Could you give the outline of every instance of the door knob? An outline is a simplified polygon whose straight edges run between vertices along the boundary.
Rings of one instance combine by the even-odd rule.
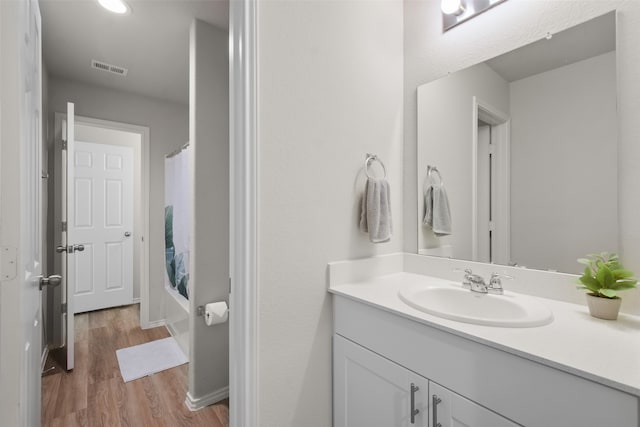
[[[51,275],[48,277],[41,277],[39,283],[39,289],[42,290],[44,286],[48,286],[55,287],[61,284],[62,278],[60,275]]]
[[[130,237],[131,236],[131,232],[128,231],[124,233],[125,238],[126,237]]]
[[[77,244],[75,245],[63,246],[61,245],[56,247],[56,252],[60,253],[65,252],[69,253],[69,254],[73,253],[77,251],[80,252],[84,251],[85,248],[83,244]]]

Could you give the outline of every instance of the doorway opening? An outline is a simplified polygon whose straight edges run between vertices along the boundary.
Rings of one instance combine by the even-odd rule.
[[[472,174],[472,261],[506,264],[509,262],[510,248],[510,116],[473,96]]]
[[[63,281],[71,281],[48,295],[48,305],[51,309],[46,318],[44,326],[50,348],[57,349],[54,355],[59,364],[68,369],[74,369],[74,318],[77,313],[140,302],[140,315],[138,322],[142,328],[150,327],[148,311],[149,290],[148,285],[148,245],[149,215],[148,196],[149,129],[145,127],[85,117],[74,117],[73,133],[79,136],[79,149],[71,153],[72,167],[80,172],[67,180],[67,161],[65,128],[67,116],[56,112],[54,122],[54,149],[50,151],[50,164],[55,165],[49,191],[49,206],[53,206],[50,224],[49,246],[56,246],[56,250],[49,252],[49,263],[51,271],[63,272]],[[66,222],[67,197],[70,193],[75,198],[72,225]],[[68,242],[67,237],[69,227],[78,227],[81,242]],[[72,275],[66,272],[66,256],[76,257]],[[121,175],[124,169],[129,176],[126,182]],[[73,298],[69,301],[67,295]]]
[[[229,156],[221,152],[216,157],[206,150],[213,147],[228,147],[228,96],[221,89],[228,85],[228,6],[226,2],[205,5],[197,2],[170,2],[161,4],[141,2],[135,9],[135,26],[130,19],[118,19],[94,10],[95,4],[74,4],[70,10],[67,4],[44,2],[43,17],[47,30],[43,37],[48,68],[45,91],[50,96],[45,104],[54,111],[60,111],[68,99],[73,99],[83,115],[147,125],[153,141],[149,145],[150,189],[141,193],[149,199],[149,233],[144,233],[144,243],[151,247],[145,251],[143,272],[148,275],[140,289],[140,322],[143,328],[164,325],[170,321],[166,305],[169,299],[162,284],[162,277],[165,273],[165,254],[161,252],[166,242],[166,229],[162,220],[163,178],[162,158],[187,140],[201,140],[198,159],[228,160]],[[195,409],[219,400],[218,391],[228,389],[228,339],[225,335],[226,325],[203,328],[196,309],[209,302],[228,298],[228,249],[222,248],[215,258],[224,268],[201,261],[202,292],[194,293],[188,317],[190,339],[189,344],[190,362],[188,380],[188,393],[178,387],[175,392],[187,394]],[[204,258],[219,246],[228,245],[224,230],[215,241],[216,248],[212,248],[207,234],[224,227],[222,221],[212,221],[201,213],[198,236],[205,244],[199,252]],[[210,182],[228,191],[227,170],[224,166],[212,168],[204,164],[198,170],[205,172],[215,171],[219,176],[212,180],[200,175],[203,193],[212,195]],[[93,59],[125,66],[131,71],[127,76],[112,76],[86,66]],[[214,281],[206,271],[213,268],[224,278],[215,278],[216,288],[208,285]],[[97,40],[87,35],[113,33],[113,37],[101,37]],[[221,211],[228,211],[228,207],[216,201],[212,205]],[[213,369],[209,362],[213,352],[219,362]],[[215,133],[203,128],[203,124],[216,127]],[[199,97],[189,96],[194,84]],[[159,31],[139,31],[147,25]],[[47,141],[53,141],[53,124]],[[201,206],[210,199],[198,198]],[[219,218],[226,220],[227,212]],[[184,395],[178,398],[184,403]],[[67,25],[71,18],[73,26]]]

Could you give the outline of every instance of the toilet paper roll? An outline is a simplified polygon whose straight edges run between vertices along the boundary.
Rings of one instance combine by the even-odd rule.
[[[228,318],[228,307],[226,301],[217,302],[206,304],[205,309],[205,323],[209,326],[226,322]]]

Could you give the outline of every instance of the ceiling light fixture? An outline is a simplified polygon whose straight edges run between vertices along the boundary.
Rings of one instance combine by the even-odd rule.
[[[119,14],[128,14],[131,10],[128,4],[122,0],[98,0],[99,4],[104,8],[111,12]]]
[[[507,0],[441,0],[441,5],[443,24],[443,32],[448,30],[463,22],[464,22],[480,14]]]

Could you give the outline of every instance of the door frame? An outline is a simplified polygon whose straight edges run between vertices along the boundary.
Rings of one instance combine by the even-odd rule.
[[[490,125],[492,129],[492,142],[495,147],[493,153],[496,157],[494,182],[492,189],[497,201],[493,206],[496,219],[494,223],[497,238],[492,240],[492,251],[494,255],[493,263],[508,264],[510,260],[510,124],[509,115],[492,106],[488,103],[474,96],[472,100],[472,137],[471,141],[472,195],[471,229],[472,245],[472,260],[477,262],[479,249],[478,226],[478,128],[477,124],[479,119]]]
[[[140,183],[142,196],[140,212],[134,220],[141,224],[141,231],[142,245],[140,245],[139,272],[139,277],[134,276],[134,280],[139,280],[140,286],[140,325],[142,329],[146,329],[163,325],[165,321],[150,322],[149,315],[150,290],[149,283],[149,253],[150,249],[149,242],[149,192],[150,188],[149,167],[150,150],[149,137],[150,131],[148,127],[76,115],[75,123],[115,130],[141,134],[140,161]],[[59,130],[66,115],[65,113],[55,112],[55,122],[56,138],[60,137]],[[56,150],[60,142],[56,141]],[[141,243],[136,240],[136,244]]]
[[[258,331],[258,254],[257,246],[258,230],[257,218],[258,194],[257,95],[257,0],[230,1],[229,28],[229,56],[230,184],[230,267],[229,372],[229,421],[231,427],[258,427],[258,369],[257,365]]]

